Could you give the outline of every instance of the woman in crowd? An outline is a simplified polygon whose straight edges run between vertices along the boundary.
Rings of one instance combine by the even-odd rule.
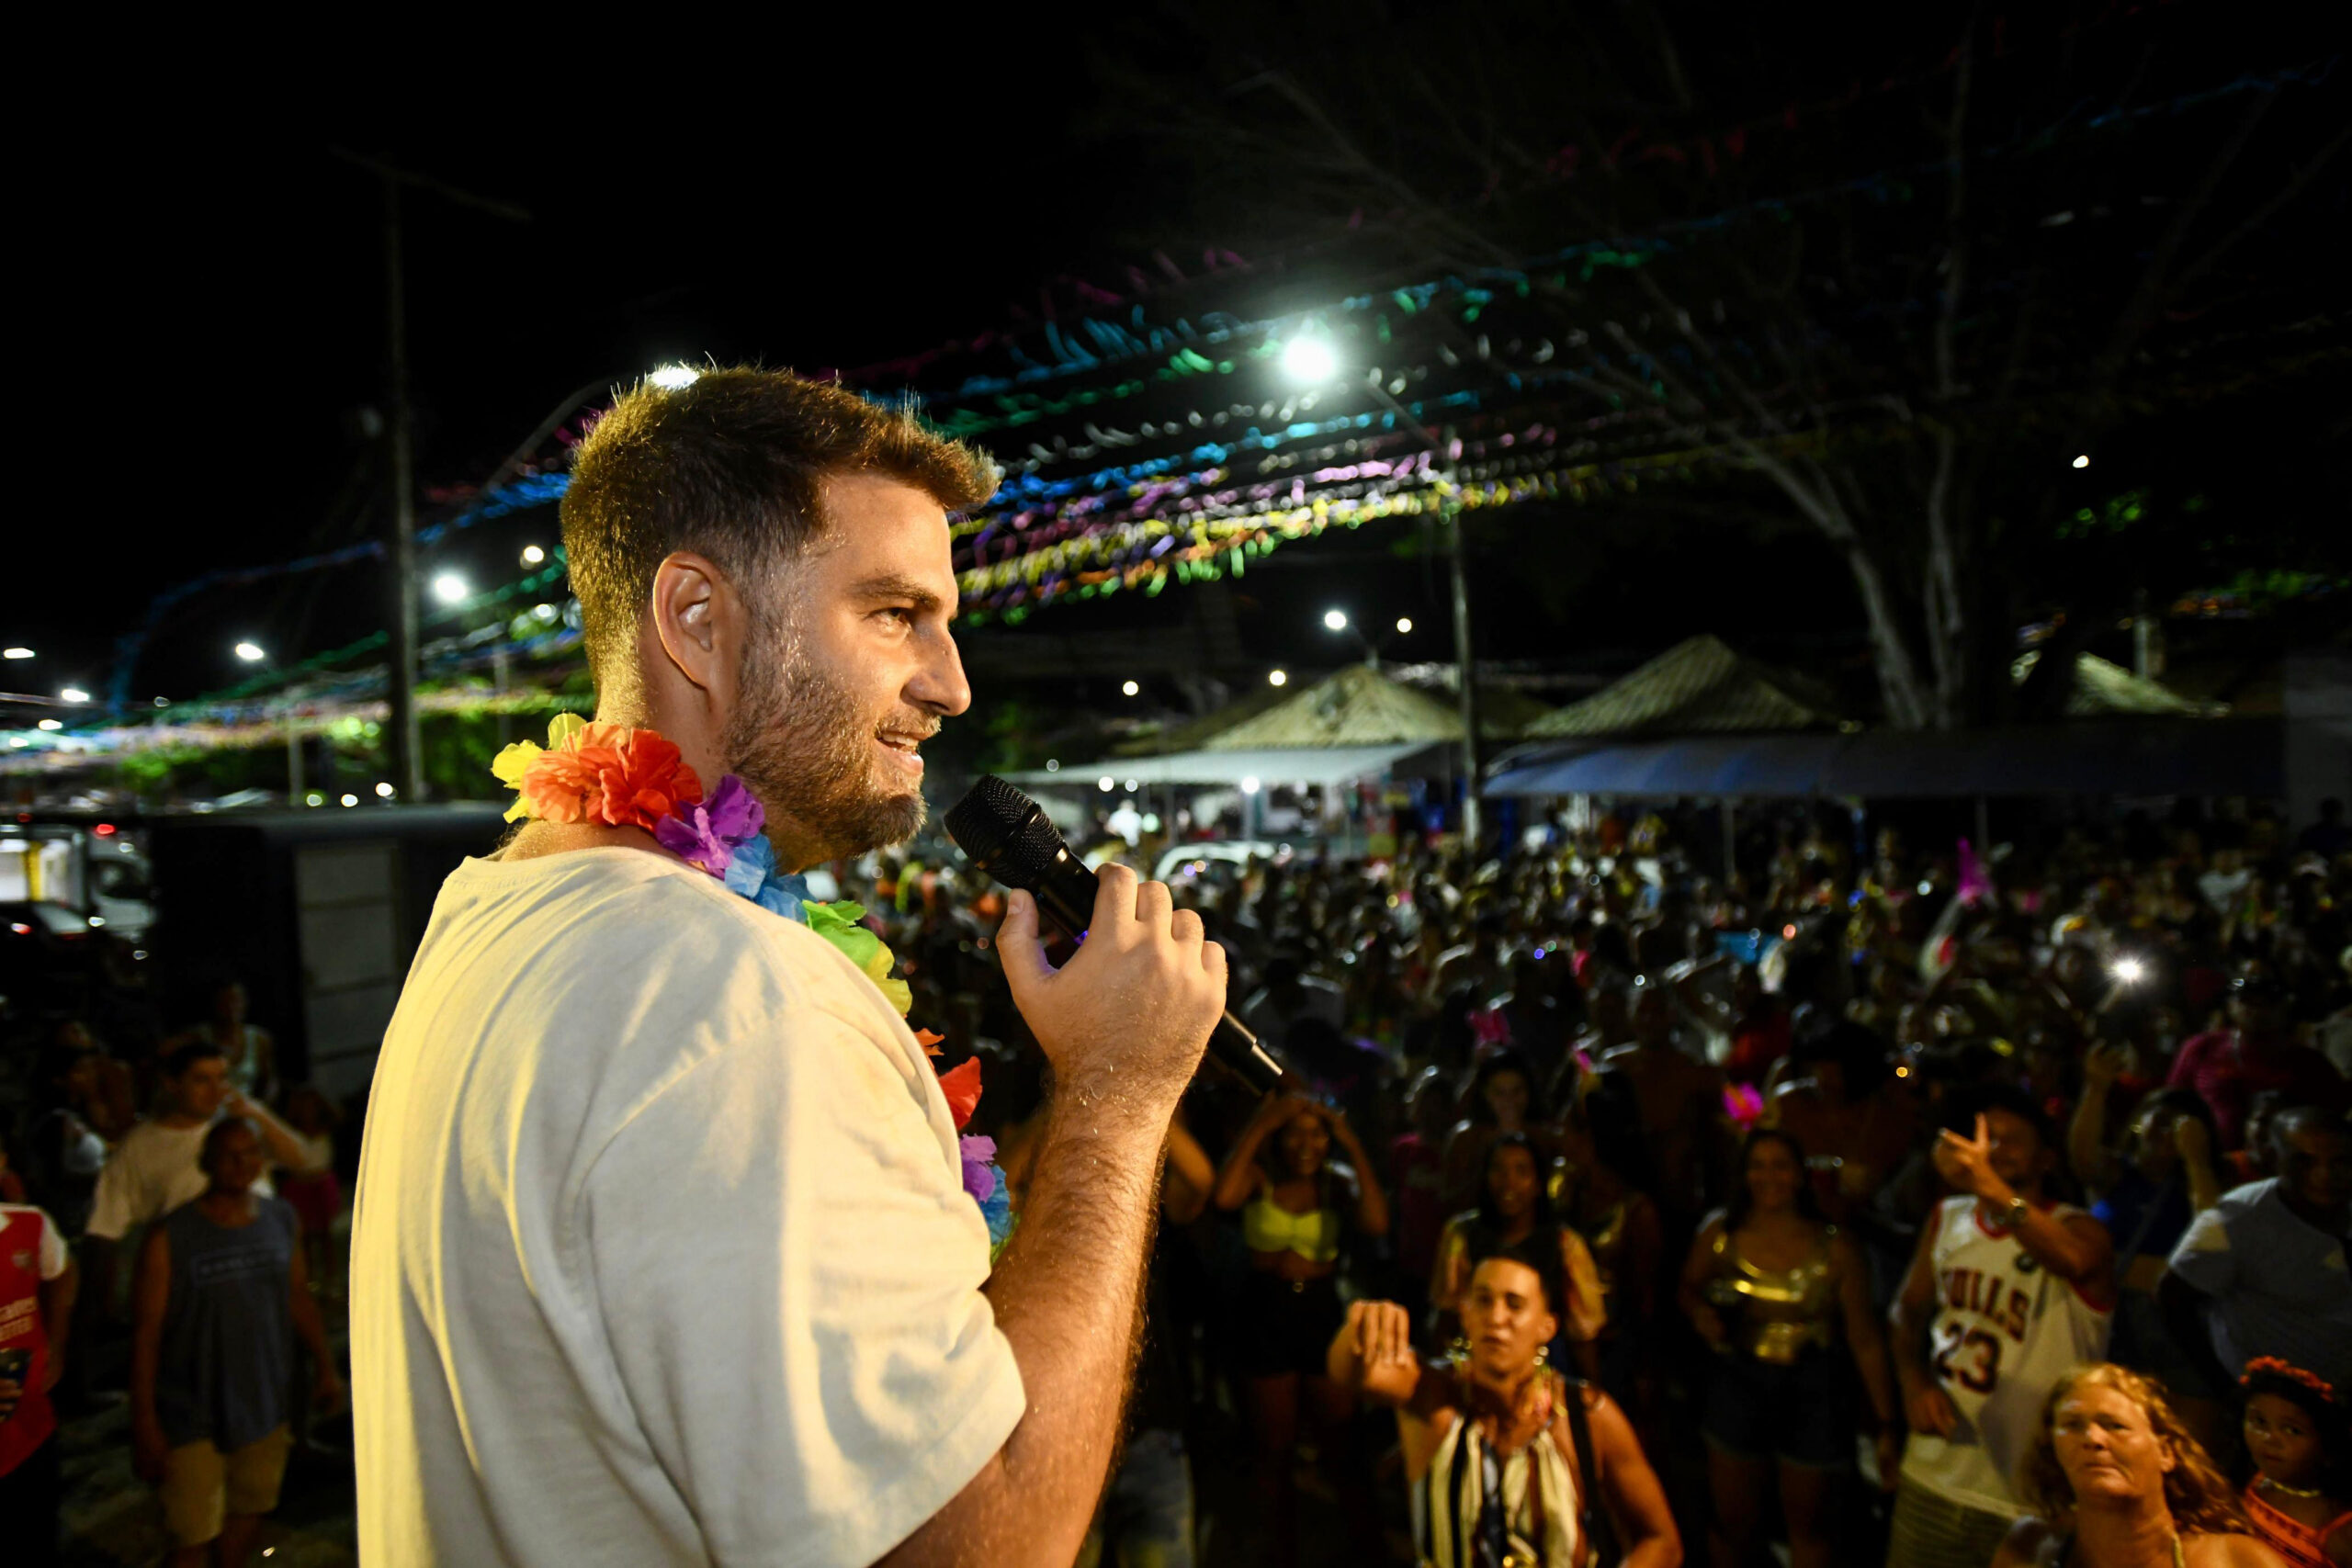
[[[1563,1296],[1555,1258],[1541,1245],[1524,1244],[1477,1261],[1464,1308],[1468,1350],[1426,1365],[1412,1349],[1410,1313],[1399,1303],[1357,1302],[1329,1348],[1328,1372],[1334,1383],[1396,1409],[1419,1561],[1438,1568],[1510,1563],[1577,1568],[1595,1560],[1619,1561],[1627,1568],[1673,1568],[1682,1561],[1680,1542],[1663,1490],[1622,1411],[1597,1388],[1566,1382],[1546,1364]],[[1623,1556],[1596,1556],[1623,1531]]]
[[[1525,1058],[1514,1050],[1501,1049],[1479,1062],[1461,1100],[1464,1119],[1453,1128],[1445,1151],[1445,1194],[1450,1210],[1457,1212],[1476,1202],[1487,1150],[1497,1138],[1512,1134],[1526,1134],[1544,1116],[1532,1074]],[[1552,1151],[1542,1151],[1547,1160]]]
[[[2251,1528],[2290,1568],[2340,1568],[2352,1562],[2352,1424],[2340,1393],[2318,1375],[2274,1358],[2256,1358],[2240,1379],[2245,1396],[2244,1441],[2256,1469],[2243,1495]]]
[[[1325,1350],[1345,1313],[1337,1290],[1341,1241],[1348,1230],[1376,1238],[1389,1228],[1387,1201],[1369,1158],[1342,1113],[1302,1096],[1270,1099],[1237,1141],[1218,1174],[1214,1200],[1220,1211],[1240,1211],[1250,1268],[1241,1292],[1238,1335],[1257,1440],[1257,1477],[1271,1562],[1286,1563],[1295,1558],[1296,1502],[1292,1452],[1305,1415],[1320,1453],[1337,1459],[1335,1479],[1346,1489],[1362,1487],[1362,1468],[1349,1461],[1351,1397],[1325,1375]],[[1369,1527],[1368,1506],[1349,1509],[1351,1523]],[[1348,1158],[1344,1168],[1329,1159],[1335,1143]]]
[[[2281,1568],[2279,1557],[2250,1534],[2234,1492],[2168,1406],[2158,1383],[2113,1363],[2094,1363],[2062,1376],[2045,1401],[2038,1431],[2018,1470],[2018,1491],[2035,1513],[2018,1521],[1993,1561],[1996,1568]]]
[[[1891,1486],[1899,1459],[1903,1430],[1866,1264],[1857,1246],[1823,1219],[1807,1181],[1803,1149],[1783,1131],[1758,1127],[1742,1143],[1739,1181],[1726,1208],[1709,1218],[1692,1245],[1681,1279],[1681,1308],[1718,1358],[1702,1416],[1715,1517],[1709,1547],[1715,1568],[1737,1568],[1758,1543],[1766,1486],[1777,1476],[1792,1568],[1823,1568],[1831,1560],[1827,1509],[1831,1483],[1852,1461],[1854,1429],[1837,1354],[1841,1341],[1869,1396],[1881,1478]]]
[[[199,1163],[209,1181],[206,1191],[149,1227],[136,1277],[130,1392],[134,1465],[141,1477],[161,1484],[174,1568],[195,1568],[216,1560],[224,1568],[243,1568],[264,1517],[275,1507],[290,1441],[294,1337],[300,1336],[314,1367],[313,1394],[322,1404],[339,1404],[343,1391],[297,1242],[297,1219],[287,1203],[252,1191],[266,1165],[261,1140],[248,1122],[232,1116],[212,1124],[200,1145]]]
[[[1582,1374],[1589,1379],[1599,1375],[1594,1344],[1605,1322],[1604,1300],[1591,1253],[1582,1235],[1558,1220],[1533,1149],[1523,1133],[1500,1135],[1489,1147],[1479,1207],[1453,1217],[1446,1226],[1430,1283],[1435,1342],[1449,1343],[1462,1331],[1461,1310],[1470,1280],[1472,1258],[1526,1242],[1541,1246],[1550,1238],[1558,1248],[1566,1292],[1560,1317],[1564,1339],[1553,1348],[1555,1354],[1572,1353]]]

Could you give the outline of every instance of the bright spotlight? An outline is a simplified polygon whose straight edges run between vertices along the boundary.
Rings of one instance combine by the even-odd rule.
[[[1123,694],[1129,697],[1136,696],[1139,693],[1140,688],[1138,682],[1133,680],[1128,680],[1124,682],[1122,687]]]
[[[60,696],[62,700],[73,703],[87,703],[90,699],[88,693],[78,688],[70,686],[61,690]]]
[[[2076,469],[2086,469],[2090,464],[2090,460],[2087,455],[2078,455],[2073,460],[2071,466]]]
[[[1343,611],[1337,609],[1326,611],[1322,618],[1323,624],[1329,630],[1335,632],[1345,630],[1349,624],[1349,618]]]
[[[1256,776],[1245,776],[1239,782],[1240,792],[1247,795],[1253,795],[1260,791],[1261,782]]]
[[[1270,684],[1275,687],[1281,687],[1286,684],[1287,679],[1287,674],[1285,671],[1281,669],[1275,669],[1269,671],[1267,679]]]
[[[345,807],[353,807],[358,804],[358,797],[356,794],[345,793],[340,796],[340,805]]]
[[[1396,623],[1396,629],[1398,634],[1409,634],[1413,628],[1413,623],[1409,617],[1400,617]]]
[[[527,566],[535,566],[542,563],[546,558],[546,551],[537,544],[526,545],[521,554],[521,562]]]
[[[38,721],[38,728],[43,731],[60,731],[64,728],[62,721],[51,718],[43,718]]]
[[[648,379],[656,388],[667,391],[675,391],[691,385],[699,378],[700,372],[693,367],[682,365],[659,367],[649,375]]]
[[[0,657],[10,660],[28,660],[37,657],[34,649],[18,646],[13,646],[0,650]]]
[[[2144,962],[2136,957],[2125,956],[2115,959],[2110,966],[2110,972],[2117,982],[2124,984],[2135,983],[2143,977],[2146,972]]]
[[[469,587],[464,579],[455,572],[443,572],[434,578],[431,584],[434,596],[446,604],[457,604],[469,596]]]
[[[1104,793],[1110,793],[1115,786],[1115,782],[1111,776],[1105,775],[1098,780],[1098,789]]]
[[[1339,371],[1338,356],[1328,339],[1317,336],[1301,336],[1291,341],[1282,351],[1281,361],[1283,371],[1293,380],[1303,383],[1318,383],[1330,381]]]
[[[375,793],[380,798],[390,799],[395,793],[395,786],[388,781],[379,781],[375,786]]]
[[[247,662],[256,662],[264,660],[266,656],[264,650],[258,646],[249,641],[242,641],[234,645],[233,650],[237,658]]]

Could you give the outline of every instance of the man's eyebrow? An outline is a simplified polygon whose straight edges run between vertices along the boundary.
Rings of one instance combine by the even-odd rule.
[[[855,585],[852,591],[854,596],[862,600],[904,599],[911,602],[915,608],[927,613],[938,610],[944,602],[932,588],[917,580],[899,573],[883,573],[865,580]]]

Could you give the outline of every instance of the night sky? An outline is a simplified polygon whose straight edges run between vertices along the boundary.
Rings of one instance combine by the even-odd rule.
[[[857,40],[772,28],[650,42],[603,22],[567,34],[386,48],[357,39],[309,40],[309,65],[268,65],[215,39],[186,62],[153,51],[110,83],[103,134],[61,136],[22,170],[25,360],[53,414],[29,452],[8,555],[14,584],[0,635],[43,656],[0,671],[10,690],[104,689],[117,637],[139,623],[152,596],[201,571],[343,547],[381,534],[380,465],[359,423],[383,389],[380,186],[334,149],[375,155],[532,214],[517,223],[415,188],[403,193],[420,487],[477,482],[566,392],[676,359],[854,368],[1003,324],[1073,276],[1113,279],[1153,245],[1180,255],[1331,219],[1284,207],[1281,193],[1182,189],[1159,135],[1109,86],[1107,58],[1212,92],[1251,69],[1260,42],[1228,7],[1141,12],[899,24]],[[1498,658],[1618,666],[1710,627],[1804,662],[1864,660],[1850,585],[1826,547],[1804,527],[1728,537],[1695,523],[1615,529],[1595,513],[1522,558],[1484,559],[1482,652]],[[195,695],[250,673],[228,650],[246,636],[289,658],[342,645],[383,625],[381,568],[365,565],[197,599],[174,615],[141,666],[133,697]],[[1269,660],[1343,661],[1313,624],[1327,598],[1372,621],[1411,614],[1422,629],[1399,657],[1444,660],[1443,579],[1367,536],[1286,549],[1251,577],[1246,606]],[[2157,421],[2138,438],[2151,465],[2219,445],[2281,453],[2295,474],[2271,502],[2283,511],[2342,499],[2295,488],[2343,443],[2343,399],[2317,407],[2300,395]],[[1771,81],[1722,72],[1724,118],[1839,81],[1849,68],[1908,42],[1840,32],[1815,39],[1733,38],[1690,23],[1694,74],[1711,48],[1777,51],[1785,69]],[[467,535],[424,561],[486,586],[516,575],[520,545],[555,541],[552,507]],[[1134,603],[1057,607],[1031,626],[1072,631],[1174,619],[1177,593],[1142,613]],[[2304,41],[2245,38],[2245,66],[2293,57]],[[1376,27],[1373,12],[1323,7],[1333,27]],[[2182,4],[2167,10],[2217,26],[2222,8]],[[1560,585],[1545,599],[1521,592],[1530,571]],[[1592,15],[1633,28],[1639,8],[1614,6]]]

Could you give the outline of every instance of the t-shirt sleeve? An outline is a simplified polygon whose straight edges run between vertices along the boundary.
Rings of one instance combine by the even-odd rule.
[[[769,1039],[736,1043],[695,1065],[630,1119],[594,1164],[583,1200],[593,1285],[624,1396],[718,1563],[872,1562],[955,1497],[1002,1445],[1026,1409],[1018,1366],[980,1288],[989,1271],[987,1229],[920,1095],[882,1043],[842,1018],[811,1009]]]
[[[2167,1268],[2188,1284],[2209,1296],[2225,1294],[2236,1280],[2237,1262],[2228,1223],[2239,1212],[2226,1195],[2221,1203],[2196,1214],[2174,1248]]]
[[[55,1280],[66,1272],[71,1261],[66,1243],[56,1223],[45,1211],[37,1210],[42,1224],[39,1247],[39,1277],[45,1281]]]
[[[85,1235],[104,1240],[119,1241],[136,1223],[137,1183],[134,1161],[127,1157],[128,1145],[119,1146],[101,1171],[95,1186],[91,1215],[85,1228]]]

